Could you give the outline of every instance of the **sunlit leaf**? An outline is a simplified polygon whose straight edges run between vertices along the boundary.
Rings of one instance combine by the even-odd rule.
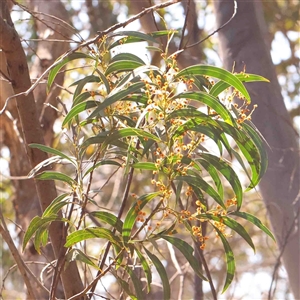
[[[139,162],[134,164],[133,163],[132,167],[137,169],[148,170],[153,170],[153,171],[157,170],[157,168],[154,163],[148,162]]]
[[[256,82],[261,81],[268,82],[270,81],[261,76],[252,74],[235,74],[235,75],[240,81],[245,82]],[[211,95],[216,96],[217,96],[222,92],[229,87],[231,85],[223,81],[220,81],[215,84],[212,87],[209,92]]]
[[[83,78],[76,81],[69,86],[77,86],[75,91],[73,95],[73,99],[76,99],[80,94],[84,86],[88,83],[94,83],[94,82],[98,83],[100,82],[100,78],[98,76],[92,75],[88,75]]]
[[[142,82],[138,82],[131,85],[125,89],[123,89],[114,94],[111,95],[111,94],[101,103],[99,105],[90,116],[89,118],[93,118],[97,116],[99,112],[103,110],[105,108],[111,105],[117,101],[121,100],[131,94],[137,91],[143,87],[144,85],[144,83]]]
[[[51,203],[45,210],[43,213],[42,218],[46,217],[50,215],[57,214],[60,209],[64,206],[68,204],[68,200],[67,202],[66,199],[70,198],[70,195],[65,193],[66,194],[62,194],[56,197]]]
[[[78,116],[78,114],[89,109],[96,107],[101,102],[93,101],[95,100],[91,101],[92,100],[84,102],[83,102],[76,105],[70,110],[66,116],[63,121],[62,126],[63,127],[71,121],[74,117]]]
[[[237,233],[248,243],[251,248],[255,251],[255,247],[251,238],[243,226],[233,219],[226,216],[217,216],[210,214],[201,215],[203,214],[195,216],[200,219],[205,218],[207,218],[221,223],[224,224],[233,230]]]
[[[259,182],[261,178],[260,177],[261,168],[260,161],[260,155],[257,148],[253,142],[243,131],[231,126],[226,123],[219,121],[217,122],[222,123],[223,130],[228,134],[233,137],[233,138],[239,147],[244,156],[249,164],[252,172],[251,182],[248,188],[248,190],[249,190],[255,187]]]
[[[141,32],[135,31],[118,31],[111,34],[110,33],[109,37],[120,36],[125,36],[127,37],[118,40],[110,45],[109,50],[117,46],[119,46],[125,44],[139,42],[147,41],[157,43],[157,41],[155,38],[163,36],[170,34],[170,31],[160,31],[154,32],[147,34]]]
[[[31,221],[26,232],[25,233],[22,246],[22,248],[23,252],[27,244],[30,239],[35,233],[39,228],[45,224],[50,224],[51,222],[59,220],[59,219],[57,215],[51,215],[44,218],[39,217],[39,216],[34,217]]]
[[[35,250],[40,254],[41,254],[41,245],[45,247],[48,241],[48,228],[49,224],[47,223],[45,224],[44,224],[38,228],[35,234],[34,243]]]
[[[200,75],[204,75],[213,77],[221,80],[225,82],[236,89],[237,90],[250,102],[250,96],[248,92],[241,81],[235,75],[224,69],[219,68],[214,66],[202,65],[195,65],[186,68],[182,70],[175,76],[176,78],[184,76]]]
[[[206,105],[215,111],[217,114],[221,116],[224,121],[232,125],[233,125],[232,117],[230,113],[222,103],[216,98],[206,93],[206,92],[197,91],[195,92],[185,92],[174,96],[174,98],[178,98],[191,99],[202,103]]]
[[[107,240],[109,240],[111,243],[119,245],[118,240],[114,234],[109,229],[96,227],[90,227],[92,228],[87,228],[73,232],[69,235],[67,237],[64,247],[70,247],[82,241],[93,238],[101,238]]]
[[[215,167],[207,161],[202,159],[196,159],[196,161],[200,163],[207,171],[209,173],[215,184],[218,192],[221,197],[223,198],[224,192],[222,182],[217,171]]]
[[[115,61],[110,64],[106,70],[105,74],[106,76],[114,72],[115,73],[117,73],[127,71],[131,71],[140,66],[144,65],[145,64],[140,62],[134,61],[127,61],[123,60],[121,61]]]

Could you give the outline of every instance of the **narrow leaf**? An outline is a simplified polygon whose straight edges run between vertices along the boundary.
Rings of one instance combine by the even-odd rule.
[[[83,263],[91,266],[98,270],[100,270],[96,263],[94,263],[92,259],[79,249],[71,249],[68,253],[66,257],[66,261],[69,263],[73,261],[79,261],[83,262]]]
[[[127,244],[130,238],[130,236],[133,226],[134,225],[139,211],[142,210],[145,205],[150,201],[159,195],[160,195],[160,192],[154,192],[156,193],[152,193],[146,194],[138,198],[138,199],[132,206],[128,212],[125,218],[122,231],[123,240],[125,244]]]
[[[95,238],[102,238],[108,240],[112,243],[118,245],[119,245],[118,241],[115,235],[109,230],[104,228],[94,227],[90,227],[92,228],[87,228],[80,230],[74,232],[69,235],[66,240],[65,247],[70,247],[74,245],[75,244],[88,239]]]
[[[188,67],[180,71],[176,76],[176,78],[183,76],[202,75],[210,76],[221,80],[225,82],[236,89],[237,90],[250,102],[250,96],[243,84],[235,75],[231,73],[224,69],[213,66],[203,65],[197,65],[189,67]]]
[[[31,221],[26,232],[25,233],[23,241],[22,250],[24,251],[25,248],[27,244],[30,239],[41,226],[47,223],[51,223],[52,221],[56,221],[60,219],[56,216],[58,215],[51,215],[53,216],[48,216],[44,218],[42,218],[38,216],[34,217]]]
[[[47,153],[48,153],[59,156],[62,158],[69,160],[75,167],[76,165],[76,163],[74,159],[69,156],[65,155],[65,154],[58,150],[44,145],[32,143],[33,144],[29,144],[29,147],[32,148],[36,148]]]
[[[233,125],[233,119],[230,113],[226,108],[218,99],[211,95],[207,93],[199,91],[195,92],[184,92],[173,97],[176,98],[180,98],[191,99],[202,103],[206,105],[212,109],[219,115],[221,116],[224,121],[231,125]]]
[[[105,74],[106,76],[114,72],[116,73],[128,71],[131,71],[145,64],[140,62],[134,61],[127,61],[123,60],[121,61],[115,61],[110,64],[109,65],[105,72]]]
[[[232,212],[231,214],[242,218],[246,220],[247,220],[252,223],[263,231],[276,242],[274,235],[271,232],[258,218],[248,213],[244,212],[236,211],[237,212]]]
[[[42,180],[56,180],[64,182],[71,186],[77,185],[77,182],[73,179],[67,175],[60,172],[54,171],[44,171],[36,176],[37,179]]]
[[[204,275],[200,272],[201,268],[198,261],[197,260],[194,256],[193,254],[194,250],[189,244],[182,240],[178,238],[166,235],[164,235],[160,237],[164,239],[168,242],[175,246],[184,256],[190,264],[190,265],[198,276],[204,280],[207,281],[207,280]]]
[[[169,300],[171,296],[171,293],[169,281],[166,271],[163,265],[159,259],[153,254],[145,248],[144,248],[149,258],[153,263],[156,269],[159,274],[162,281],[163,288],[164,300]]]
[[[214,226],[215,229],[221,239],[222,242],[224,247],[225,252],[227,269],[225,283],[222,292],[223,293],[225,292],[231,283],[234,277],[235,269],[235,262],[234,255],[230,246],[226,238],[218,228]]]
[[[108,212],[104,211],[95,211],[88,214],[114,227],[117,231],[121,233],[122,232],[123,222],[114,215]]]
[[[210,164],[212,165],[227,179],[233,190],[237,199],[237,206],[239,210],[242,204],[243,192],[241,184],[239,179],[237,175],[230,165],[220,158],[210,154],[204,153],[200,156],[204,159]]]
[[[190,185],[200,189],[205,192],[209,195],[221,206],[225,209],[226,209],[225,205],[222,200],[219,194],[205,181],[199,176],[179,176],[174,179],[177,180],[184,181]]]
[[[48,93],[54,81],[56,76],[60,69],[64,66],[69,62],[76,59],[93,59],[93,60],[95,59],[91,56],[81,52],[74,52],[63,58],[63,56],[56,61],[54,66],[49,73],[48,77],[47,88]]]
[[[142,82],[138,82],[133,84],[128,87],[127,88],[115,93],[115,94],[110,95],[100,104],[99,105],[90,116],[89,118],[93,118],[97,116],[103,109],[111,105],[117,101],[121,100],[126,97],[132,93],[136,92],[144,86],[144,83]]]
[[[140,261],[146,277],[147,281],[147,289],[148,293],[150,292],[152,280],[152,273],[148,263],[146,259],[142,253],[135,247],[135,251],[138,256]]]

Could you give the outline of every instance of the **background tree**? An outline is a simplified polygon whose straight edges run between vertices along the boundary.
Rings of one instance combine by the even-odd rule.
[[[267,31],[263,16],[261,2],[248,2],[240,1],[238,5],[238,13],[231,23],[219,33],[222,57],[226,68],[239,72],[245,69],[248,72],[262,75],[270,78],[270,84],[266,87],[258,83],[253,84],[250,89],[254,102],[258,104],[259,108],[253,116],[253,121],[265,138],[269,145],[269,165],[267,173],[259,185],[261,194],[268,210],[271,223],[277,238],[280,254],[279,259],[282,257],[294,295],[296,300],[300,297],[299,282],[299,273],[300,265],[299,256],[300,250],[298,225],[300,220],[299,209],[299,196],[300,178],[298,136],[289,118],[283,99],[270,53],[270,46],[265,37]],[[214,2],[218,26],[222,25],[231,15],[234,8],[226,3]]]

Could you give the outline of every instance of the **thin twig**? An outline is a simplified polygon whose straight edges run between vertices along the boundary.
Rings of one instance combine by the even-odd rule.
[[[11,96],[6,99],[4,106],[0,111],[0,115],[6,110],[7,105],[10,100],[23,95],[27,96],[28,94],[32,92],[43,79],[51,70],[62,62],[66,57],[82,48],[86,47],[97,42],[104,36],[116,30],[116,29],[123,28],[134,21],[139,19],[145,15],[159,9],[181,2],[183,0],[171,0],[166,2],[159,4],[153,6],[145,9],[141,12],[137,14],[123,22],[114,25],[105,30],[98,33],[95,37],[88,40],[82,43],[73,49],[68,51],[63,55],[55,62],[45,70],[31,87],[27,90],[21,93],[16,94]]]
[[[234,11],[232,15],[228,21],[226,22],[221,26],[210,34],[204,38],[197,42],[189,45],[187,45],[181,49],[172,54],[172,55],[176,55],[177,57],[185,51],[185,50],[198,45],[202,43],[218,32],[230,23],[235,16],[237,12],[237,2],[238,1],[234,0]]]
[[[4,217],[2,213],[2,210],[0,208],[0,217],[1,221],[0,228],[0,233],[4,241],[6,242],[13,257],[23,278],[25,285],[26,285],[28,294],[30,298],[35,299],[36,299],[33,287],[32,287],[30,279],[28,275],[28,268],[25,264],[18,251],[10,235],[5,222]]]
[[[183,27],[182,32],[180,43],[178,49],[178,51],[182,49],[183,48],[184,36],[187,26],[188,22],[188,18],[190,10],[190,0],[188,0],[186,10],[186,14],[184,23]]]
[[[287,244],[288,244],[288,240],[292,233],[295,228],[295,225],[299,216],[300,212],[300,208],[299,208],[289,229],[282,244],[282,247],[280,252],[277,258],[276,264],[275,264],[273,272],[272,279],[269,290],[268,295],[268,300],[269,300],[273,299],[272,294],[272,288],[275,281],[275,278],[277,274],[279,266],[280,266],[281,262],[280,262],[284,252]]]

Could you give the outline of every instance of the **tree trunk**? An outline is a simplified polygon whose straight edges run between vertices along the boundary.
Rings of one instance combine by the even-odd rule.
[[[297,144],[297,138],[284,103],[274,66],[271,59],[270,49],[265,41],[265,35],[267,31],[266,25],[259,10],[261,3],[254,1],[238,1],[237,15],[226,27],[219,32],[220,46],[224,65],[229,71],[234,67],[235,72],[241,72],[246,66],[246,72],[258,74],[270,79],[270,83],[252,83],[248,86],[253,104],[258,104],[257,110],[253,113],[252,118],[254,123],[270,145],[269,153],[269,164],[267,172],[259,184],[260,192],[268,210],[270,221],[277,239],[279,250],[283,253],[281,257],[289,278],[290,286],[295,298],[299,300],[299,272],[300,268],[299,259],[300,248],[299,237],[299,230],[296,224],[299,223],[299,201],[296,200],[299,192],[299,150]],[[218,27],[225,23],[233,13],[233,2],[221,1],[215,1],[214,5]]]
[[[0,8],[0,48],[2,49],[1,58],[2,65],[1,69],[7,69],[6,75],[9,81],[3,83],[5,90],[1,90],[1,100],[4,101],[9,94],[17,94],[26,91],[31,85],[25,54],[18,36],[11,19],[6,1],[2,1]],[[16,171],[26,172],[48,157],[45,153],[28,147],[28,144],[33,143],[44,144],[43,133],[40,125],[33,93],[26,95],[22,95],[16,98],[16,104],[22,131],[19,136],[11,130],[14,141],[18,140],[19,149],[26,149],[26,155],[22,159],[17,161],[20,165],[16,165]],[[28,198],[25,193],[22,198],[22,192],[26,191],[25,184],[32,185],[32,180],[29,183],[19,184],[24,186],[24,191],[20,185],[20,192],[17,206],[27,218],[33,212],[38,214],[42,208],[43,212],[56,196],[56,189],[53,181],[36,181],[35,184],[39,201],[35,201],[36,195],[32,186],[30,188],[32,198]],[[65,296],[69,297],[80,292],[83,288],[83,286],[75,263],[71,263],[66,269],[62,271],[61,275],[64,288]],[[63,257],[65,251],[63,246],[65,238],[64,233],[64,226],[62,222],[53,222],[49,229],[49,233],[56,258]],[[14,160],[13,155],[18,152],[14,151],[11,155],[11,160]],[[5,128],[9,128],[10,123],[5,123]],[[27,154],[30,164],[27,163],[25,157]],[[12,138],[7,136],[9,141]],[[7,117],[3,119],[7,122]],[[40,208],[37,206],[40,202]],[[14,169],[11,173],[14,174]]]

